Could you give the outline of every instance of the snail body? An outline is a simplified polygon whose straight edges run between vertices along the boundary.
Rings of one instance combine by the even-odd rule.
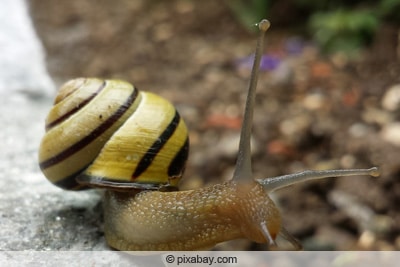
[[[269,196],[271,191],[299,182],[329,177],[355,175],[378,175],[377,168],[344,170],[310,171],[270,178],[254,179],[251,168],[250,137],[256,85],[264,34],[269,27],[269,22],[264,20],[259,23],[260,34],[247,99],[235,172],[230,181],[208,187],[179,192],[178,183],[182,176],[188,154],[189,142],[186,126],[173,106],[167,100],[148,92],[143,92],[126,82],[115,80],[102,80],[94,78],[81,78],[70,81],[61,87],[54,104],[46,120],[46,133],[42,140],[39,152],[39,164],[45,176],[54,184],[64,189],[79,190],[94,187],[106,189],[103,197],[105,238],[111,247],[121,250],[194,250],[210,248],[221,242],[239,238],[246,238],[259,243],[275,245],[275,239],[279,234],[290,241],[298,249],[301,245],[281,226],[281,214]]]
[[[241,185],[232,181],[220,184],[194,190],[169,192],[149,191],[139,193],[133,200],[130,193],[122,194],[107,190],[104,203],[105,219],[104,231],[109,245],[120,250],[199,250],[208,249],[223,241],[241,238],[247,238],[262,244],[268,242],[260,230],[259,226],[261,222],[265,221],[272,237],[275,238],[280,230],[280,213],[259,183]]]

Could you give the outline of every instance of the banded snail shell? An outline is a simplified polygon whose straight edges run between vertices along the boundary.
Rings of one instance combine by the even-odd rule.
[[[117,80],[104,80],[92,78],[79,78],[66,83],[61,87],[54,104],[46,119],[46,133],[42,140],[39,152],[40,167],[47,178],[53,183],[61,188],[75,190],[86,189],[88,185],[93,186],[129,189],[133,188],[144,189],[176,188],[183,173],[188,155],[189,140],[186,125],[172,104],[163,98],[151,93],[140,91],[129,83]]]

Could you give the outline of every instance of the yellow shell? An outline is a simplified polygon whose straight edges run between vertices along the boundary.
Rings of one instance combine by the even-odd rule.
[[[42,140],[39,152],[40,167],[47,178],[56,185],[65,189],[79,190],[84,189],[86,185],[127,189],[135,188],[144,189],[156,189],[164,187],[176,187],[183,173],[188,154],[188,132],[185,124],[172,104],[163,98],[148,92],[142,92],[127,82],[116,80],[103,80],[91,78],[79,78],[68,82],[62,86],[46,120],[46,133]]]

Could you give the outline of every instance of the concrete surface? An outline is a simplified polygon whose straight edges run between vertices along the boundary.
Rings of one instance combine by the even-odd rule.
[[[0,95],[0,122],[2,126],[0,133],[0,152],[0,216],[1,220],[0,227],[0,250],[100,250],[107,249],[101,230],[102,224],[102,210],[99,204],[100,195],[96,191],[74,192],[68,192],[57,188],[47,181],[38,168],[37,159],[37,153],[40,140],[44,132],[44,119],[51,104],[50,99],[33,99],[26,95],[15,93],[14,94]]]
[[[40,41],[37,37],[32,23],[28,13],[28,9],[24,0],[2,0],[2,7],[0,10],[0,45],[1,49],[0,58],[0,91],[8,92],[13,91],[24,91],[33,95],[44,94],[50,95],[54,89],[53,80],[48,76],[45,64],[45,53]]]
[[[13,254],[3,254],[7,251],[110,250],[105,243],[102,231],[102,210],[99,203],[100,194],[94,190],[76,193],[63,191],[50,184],[40,172],[37,161],[37,156],[39,144],[44,131],[44,119],[51,105],[55,92],[52,80],[47,73],[45,63],[43,49],[34,31],[23,0],[5,0],[7,4],[3,3],[7,8],[0,10],[0,46],[2,50],[0,57],[0,121],[1,125],[0,136],[0,265],[8,260],[13,263]],[[33,257],[27,257],[27,261]]]
[[[163,266],[160,256],[155,257],[129,256],[124,253],[113,251],[106,245],[102,230],[102,211],[99,192],[92,190],[81,192],[68,192],[54,186],[41,174],[37,162],[37,151],[43,131],[43,121],[51,103],[49,99],[33,99],[25,95],[17,94],[4,95],[0,93],[0,121],[2,125],[0,133],[0,266],[116,266],[144,266]]]

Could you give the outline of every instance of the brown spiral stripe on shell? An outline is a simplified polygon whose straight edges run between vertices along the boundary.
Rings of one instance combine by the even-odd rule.
[[[46,124],[46,131],[50,130],[50,129],[66,120],[67,119],[85,106],[95,97],[104,89],[106,85],[106,81],[104,81],[96,91],[88,97],[75,106],[75,107],[61,116],[55,120]],[[80,88],[76,88],[74,91],[78,90]]]
[[[161,134],[159,137],[147,151],[141,159],[138,164],[136,169],[133,173],[132,176],[132,180],[134,180],[142,174],[151,164],[154,158],[159,152],[162,148],[167,142],[170,138],[176,129],[178,125],[180,120],[180,116],[178,112],[175,112],[175,114],[172,120],[166,128]]]
[[[64,160],[68,157],[72,155],[83,148],[94,140],[103,133],[109,128],[125,113],[136,98],[138,90],[134,90],[127,100],[122,104],[118,110],[98,127],[79,141],[60,153],[49,159],[40,163],[40,167],[43,169],[47,168]]]
[[[187,160],[189,152],[189,137],[187,137],[185,143],[172,161],[168,169],[168,175],[171,177],[181,177],[185,169],[186,160]]]
[[[115,123],[126,111],[134,101],[137,96],[138,90],[134,90],[130,97],[121,106],[117,111],[102,124],[97,128],[78,142],[66,150],[54,157],[52,163],[55,164],[61,161],[77,152],[93,141],[99,136],[103,133]],[[56,185],[65,188],[76,188],[80,187],[76,180],[77,175],[85,170],[91,163],[86,166],[80,170],[76,173],[71,175],[56,183]],[[41,169],[43,164],[40,164]]]
[[[101,135],[114,125],[115,122],[124,115],[126,111],[130,109],[131,106],[135,101],[138,96],[139,92],[137,88],[134,88],[131,93],[115,112],[96,128],[77,142],[73,144],[59,153],[39,163],[40,168],[44,171],[44,170],[53,166],[67,159],[83,149]],[[79,111],[101,92],[104,88],[107,82],[108,81],[104,81],[98,90],[85,99],[73,109],[65,114],[59,119],[50,123],[49,130],[56,125],[61,123]],[[88,164],[76,172],[69,175],[55,182],[56,185],[66,189],[85,189],[77,183],[76,176],[87,168],[91,163],[90,161]]]
[[[131,190],[132,188],[150,190],[155,190],[153,189],[161,190],[174,191],[179,189],[173,186],[161,184],[152,184],[135,182],[135,179],[141,175],[152,163],[154,159],[160,151],[169,140],[179,125],[181,118],[178,112],[176,111],[174,116],[169,124],[143,156],[132,174],[132,181],[115,181],[109,180],[105,177],[99,177],[91,175],[87,175],[83,170],[71,176],[71,178],[76,178],[81,185],[88,185],[98,187],[110,187],[121,190]],[[188,158],[189,148],[189,138],[187,137],[183,145],[168,166],[168,176],[172,179],[181,177],[184,171],[187,158]],[[72,181],[65,181],[66,183],[70,183]],[[63,186],[67,186],[63,181]]]

